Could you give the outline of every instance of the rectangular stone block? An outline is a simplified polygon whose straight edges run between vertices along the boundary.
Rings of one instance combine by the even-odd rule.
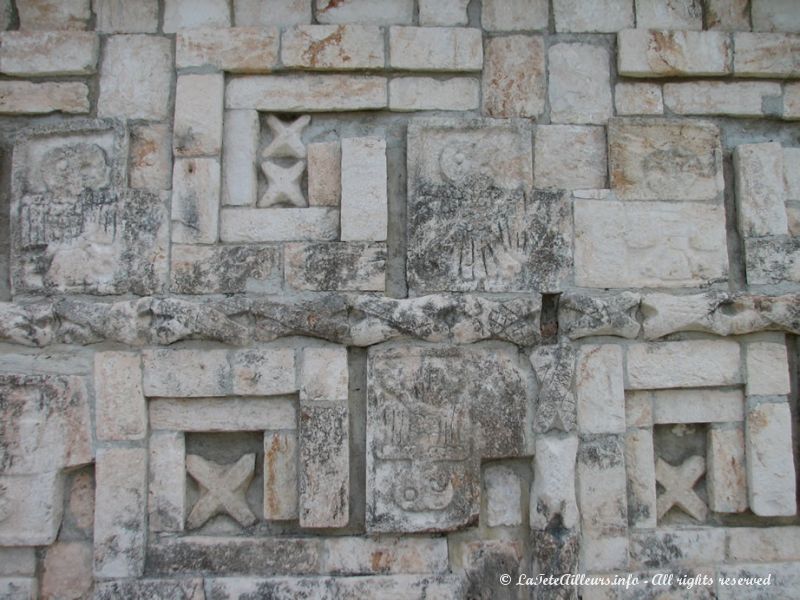
[[[307,145],[308,195],[309,206],[324,206],[339,207],[341,197],[341,146],[339,142],[327,142],[311,143]]]
[[[225,112],[224,123],[224,149],[223,160],[222,201],[224,205],[245,206],[254,206],[257,198],[258,178],[257,166],[258,160],[258,147],[260,139],[260,125],[258,112],[254,110],[230,110]]]
[[[624,436],[616,435],[598,435],[583,437],[578,451],[577,468],[577,493],[583,530],[613,534],[626,531],[628,524],[627,484],[624,454]]]
[[[789,375],[790,371],[785,343],[759,342],[745,345],[746,366],[746,392],[747,396],[760,395],[768,395],[779,396],[788,395],[791,391]]]
[[[176,68],[184,68],[210,66],[223,71],[235,73],[265,73],[274,70],[278,63],[279,43],[279,30],[275,27],[259,27],[250,26],[220,29],[213,28],[182,30],[176,34]]]
[[[342,156],[341,169],[342,176],[341,219],[341,241],[385,241],[387,236],[388,220],[387,166],[386,155],[386,141],[381,138],[346,138],[341,141]]]
[[[655,528],[657,524],[657,497],[655,473],[655,456],[652,427],[628,429],[625,435],[625,446],[624,455],[628,486],[627,500],[628,504],[628,520],[631,527],[638,528]]]
[[[77,82],[61,83],[52,82],[38,83],[33,83],[25,81],[1,81],[0,86],[0,114],[22,115],[27,114],[45,114],[57,111],[74,114],[85,114],[90,112],[89,90],[86,84]]]
[[[744,394],[739,390],[728,391],[709,389],[687,389],[683,390],[665,390],[655,391],[651,393],[653,423],[658,424],[691,423],[714,423],[739,422],[744,419]]]
[[[191,74],[179,76],[177,80],[173,137],[173,147],[176,156],[188,157],[220,154],[222,143],[224,78],[223,74]]]
[[[308,208],[270,208],[262,209],[240,208],[223,208],[220,215],[220,237],[223,242],[261,242],[284,241],[325,240],[336,240],[339,234],[339,210],[327,207],[310,207]]]
[[[38,598],[38,580],[34,577],[0,577],[0,596],[9,600],[26,600]]]
[[[94,600],[115,600],[121,598],[135,599],[158,598],[168,598],[172,594],[179,594],[179,598],[186,600],[205,600],[205,596],[202,578],[182,578],[178,579],[153,579],[119,580],[104,582],[96,582],[94,589]]]
[[[21,30],[87,30],[91,17],[91,7],[90,0],[20,0],[16,3]]]
[[[613,114],[610,79],[610,55],[604,47],[581,43],[557,43],[548,49],[549,95],[552,123],[597,124],[604,124]]]
[[[534,456],[533,469],[535,474],[530,491],[530,525],[532,531],[545,531],[554,518],[559,517],[564,528],[571,529],[577,527],[579,516],[575,485],[576,459],[579,441],[577,435],[562,436],[557,435],[537,435],[534,442]]]
[[[381,25],[402,24],[409,24],[413,21],[414,5],[413,0],[349,0],[342,2],[335,0],[315,0],[317,21],[321,23],[364,23]]]
[[[94,375],[96,434],[98,440],[109,441],[134,440],[141,439],[145,436],[147,429],[146,403],[142,387],[142,368],[139,354],[131,352],[98,352],[94,358]]]
[[[728,529],[729,557],[731,561],[740,562],[773,562],[796,561],[800,560],[800,528],[796,526],[760,527],[732,527]]]
[[[245,26],[250,27],[271,25],[279,27],[301,24],[309,24],[312,20],[312,8],[311,3],[304,0],[233,0],[234,21],[237,27]]]
[[[291,394],[298,390],[295,371],[295,350],[291,348],[265,348],[233,351],[230,356],[233,386],[233,394],[242,396],[253,395],[263,396]]]
[[[258,293],[278,293],[282,288],[282,268],[283,260],[280,248],[274,245],[224,245],[206,246],[173,244],[171,248],[171,291],[175,293],[188,294],[239,293],[245,292]]]
[[[222,350],[166,349],[148,349],[142,352],[144,371],[144,392],[147,397],[197,397],[224,396],[230,393],[231,374],[226,351]]]
[[[292,401],[287,399],[237,398],[216,399],[212,398],[157,398],[149,402],[150,427],[155,430],[166,430],[211,432],[260,431],[270,429],[294,429],[296,425],[295,407]]]
[[[699,529],[660,529],[655,532],[630,533],[630,543],[631,568],[655,568],[712,565],[723,562],[725,558],[725,530],[721,528],[708,528]]]
[[[663,114],[663,98],[661,86],[657,84],[645,83],[633,83],[621,82],[616,84],[614,93],[616,113],[620,115],[658,115]]]
[[[747,487],[749,504],[752,511],[758,516],[792,516],[797,512],[795,471],[792,444],[792,422],[789,405],[786,401],[777,403],[764,403],[748,406],[745,426]]]
[[[582,568],[593,571],[607,572],[626,569],[628,562],[628,539],[624,532],[609,534],[593,531],[587,531],[582,534],[580,551]]]
[[[601,189],[606,187],[607,168],[605,131],[603,127],[591,126],[557,125],[541,125],[536,128],[535,139],[534,180],[536,189]]]
[[[30,77],[60,75],[84,75],[94,73],[97,65],[99,50],[99,38],[96,34],[88,32],[64,32],[53,31],[43,32],[5,31],[0,34],[0,72],[11,76]]]
[[[231,79],[227,85],[226,96],[226,107],[232,109],[253,109],[261,111],[288,112],[351,111],[387,108],[388,103],[386,78],[374,76],[326,74],[263,76]]]
[[[749,0],[706,0],[705,9],[706,28],[712,30],[737,31],[750,31],[750,4]]]
[[[284,271],[286,284],[291,288],[298,290],[327,291],[385,291],[386,261],[387,252],[385,243],[341,242],[300,244],[299,243],[287,244],[284,249],[285,266]]]
[[[744,237],[760,237],[772,235],[788,235],[788,224],[785,206],[785,196],[783,150],[780,144],[776,142],[754,144],[744,144],[736,147],[733,154],[736,177],[736,192],[738,223],[740,232]]]
[[[577,357],[575,387],[576,391],[578,428],[581,433],[622,433],[626,430],[625,415],[625,403],[622,350],[618,345],[601,345],[581,346]]]
[[[147,450],[140,448],[106,448],[98,450],[95,471],[96,482],[94,532],[94,574],[96,578],[137,577],[142,576],[144,568],[146,535],[147,473]]]
[[[698,340],[690,341],[668,342],[630,345],[627,349],[627,368],[628,384],[625,389],[656,389],[706,387],[737,385],[743,383],[740,348],[738,343],[730,340]]]
[[[553,4],[556,32],[587,32],[594,33],[615,32],[634,26],[633,0],[556,0]]]
[[[298,520],[298,475],[297,471],[298,457],[297,435],[295,431],[266,431],[264,435],[264,520]]]
[[[724,188],[720,132],[717,126],[707,122],[672,119],[664,120],[637,118],[614,118],[608,122],[609,168],[612,189],[619,198],[625,200],[716,200]]]
[[[470,0],[420,0],[418,4],[419,6],[419,24],[425,26],[465,26],[470,22],[466,11]]]
[[[630,29],[618,33],[618,71],[620,75],[631,77],[719,76],[731,73],[733,52],[729,33],[714,31],[678,31]]]
[[[179,158],[174,161],[173,176],[172,207],[172,242],[192,244],[216,242],[219,217],[220,190],[221,186],[220,163],[218,158]]]
[[[35,575],[36,565],[36,555],[34,547],[5,547],[0,549],[0,576],[22,576]]]
[[[480,105],[480,85],[477,79],[460,77],[456,77],[445,80],[439,80],[428,77],[400,77],[389,80],[389,110],[396,111],[447,110],[461,111],[478,109]]]
[[[765,112],[765,102],[771,99],[776,101],[781,95],[780,85],[776,83],[756,82],[701,82],[669,83],[664,85],[664,105],[676,114],[687,115],[724,115],[745,117],[750,116],[763,116]]]
[[[158,28],[158,0],[138,0],[134,3],[127,0],[93,0],[93,7],[96,17],[96,31],[104,33],[155,33]]]
[[[483,64],[482,36],[480,29],[470,28],[408,27],[396,27],[389,28],[389,58],[391,68],[406,70],[441,71],[481,71]]]
[[[168,124],[164,123],[153,123],[155,124],[135,125],[131,126],[130,141],[129,184],[134,189],[160,190],[169,190],[172,186],[172,156],[171,147],[172,133]]]
[[[545,48],[542,36],[518,35],[489,38],[486,42],[486,50],[483,74],[483,109],[485,114],[494,117],[537,117],[544,111],[546,92]]]
[[[800,281],[800,239],[792,237],[781,236],[766,238],[745,238],[745,259],[748,285],[761,285]]]
[[[652,391],[631,391],[626,393],[626,425],[629,427],[650,427],[653,425],[652,404]]]
[[[611,287],[693,287],[714,281],[724,280],[728,273],[728,261],[724,211],[722,206],[696,203],[630,202],[574,200],[575,237],[575,281],[578,286],[606,288]]]
[[[481,25],[486,31],[512,31],[546,29],[548,25],[549,8],[546,0],[486,0],[482,2]]]
[[[800,33],[800,17],[796,13],[794,3],[790,0],[756,0],[752,2],[752,18],[754,31],[780,31]]]
[[[717,570],[718,596],[719,600],[759,600],[768,584],[769,595],[778,598],[792,599],[800,588],[800,579],[795,561],[787,563],[752,564],[743,564],[721,567]]]
[[[300,402],[315,401],[331,402],[344,405],[347,403],[349,377],[347,348],[342,346],[328,347],[309,347],[303,349],[299,373]]]
[[[735,52],[734,57],[734,76],[741,77],[794,78],[800,77],[800,64],[796,59],[800,49],[800,35],[783,33],[762,33],[738,32],[734,35]]]
[[[186,457],[184,433],[179,431],[153,431],[149,438],[149,461],[148,465],[149,475],[148,497],[149,531],[154,532],[179,532],[184,530],[186,511]]]
[[[323,566],[323,571],[337,575],[368,575],[372,574],[391,575],[403,573],[442,573],[448,571],[448,550],[445,538],[409,537],[404,538],[390,537],[373,538],[353,537],[331,537],[323,541],[325,560]]]
[[[676,0],[665,3],[661,0],[635,0],[636,20],[638,29],[658,29],[699,30],[703,29],[702,8],[700,0]]]
[[[747,485],[745,463],[745,446],[743,424],[736,425],[713,425],[709,428],[707,440],[706,481],[710,509],[715,512],[726,513],[738,513],[747,510]]]
[[[385,66],[384,45],[384,37],[382,28],[372,25],[301,25],[284,30],[281,41],[281,61],[285,67],[318,70],[344,70],[381,69]]]
[[[61,525],[63,510],[63,478],[58,471],[33,475],[29,474],[0,474],[0,486],[4,491],[4,512],[6,516],[0,524],[0,546],[44,546],[52,544],[55,540]]]
[[[783,148],[783,154],[785,194],[787,201],[800,202],[800,148]]]
[[[230,26],[230,8],[227,0],[165,0],[163,23],[163,33],[174,33],[181,29],[214,28],[224,28]]]
[[[522,524],[521,503],[522,488],[520,476],[508,467],[501,465],[489,465],[484,470],[484,490],[486,506],[485,518],[487,527],[509,526],[514,527]]]

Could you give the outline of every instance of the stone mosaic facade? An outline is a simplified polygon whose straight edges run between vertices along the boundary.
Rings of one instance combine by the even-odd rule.
[[[0,599],[364,599],[794,599],[800,597],[800,521],[797,514],[797,415],[800,320],[800,3],[783,0],[0,0]],[[627,585],[593,585],[604,576]]]

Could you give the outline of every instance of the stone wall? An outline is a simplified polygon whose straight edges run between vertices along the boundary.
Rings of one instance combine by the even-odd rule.
[[[797,394],[800,323],[800,3],[792,0],[0,0],[0,590],[0,598],[248,599],[793,598],[800,598],[800,523],[797,516]],[[562,574],[624,578],[629,587],[594,585],[585,577],[532,586],[517,582]],[[750,585],[730,585],[739,578],[769,578]]]

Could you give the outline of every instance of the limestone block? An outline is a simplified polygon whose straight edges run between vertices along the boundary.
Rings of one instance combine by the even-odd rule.
[[[36,565],[36,559],[35,548],[31,547],[4,547],[0,549],[0,576],[6,577],[11,576],[30,576],[35,575]]]
[[[741,422],[744,417],[744,396],[740,390],[730,391],[707,389],[687,389],[683,390],[664,390],[653,392],[651,396],[653,423],[658,424],[687,423],[708,423]]]
[[[623,533],[607,534],[590,530],[581,535],[581,565],[587,570],[607,572],[615,570],[623,570],[627,568],[628,560],[628,537]]]
[[[800,239],[782,236],[774,238],[755,238],[745,239],[745,257],[748,285],[759,285],[791,281],[795,282],[800,281]]]
[[[295,354],[292,348],[279,348],[271,349],[264,349],[239,350],[231,353],[230,358],[233,386],[233,394],[239,396],[268,396],[294,393],[299,388],[295,378]]]
[[[743,426],[739,424],[734,426],[712,425],[709,430],[707,439],[706,476],[706,484],[709,500],[709,507],[713,512],[730,513],[744,512],[747,508],[747,485],[745,463],[745,444]]]
[[[578,445],[578,437],[574,435],[563,437],[554,435],[540,436],[535,438],[534,475],[530,493],[530,524],[532,531],[544,531],[558,516],[564,528],[571,529],[578,525],[579,516],[575,490],[575,470]]]
[[[5,598],[12,600],[26,600],[38,598],[38,580],[34,577],[0,577],[0,593]]]
[[[26,77],[61,75],[84,75],[94,73],[97,65],[99,50],[99,38],[95,33],[84,32],[50,31],[46,32],[7,31],[0,33],[0,71],[7,75]]]
[[[547,29],[548,23],[548,4],[546,0],[487,0],[482,3],[481,24],[486,31],[513,31]]]
[[[323,571],[339,575],[360,575],[377,574],[390,575],[404,573],[443,573],[448,571],[448,552],[446,540],[442,538],[416,537],[386,537],[377,538],[349,537],[332,537],[324,540],[323,547],[327,551]]]
[[[789,0],[753,0],[752,5],[752,18],[754,31],[778,31],[800,33],[800,17],[797,13],[795,4]]]
[[[16,4],[21,30],[87,30],[92,15],[90,0],[19,0]]]
[[[13,7],[11,0],[4,0],[0,5],[0,30],[4,31],[9,29],[13,17],[12,13]]]
[[[521,504],[521,497],[522,491],[520,478],[511,468],[500,465],[491,465],[484,468],[484,483],[486,499],[486,523],[489,527],[508,526],[518,526],[522,523]]]
[[[785,196],[787,201],[800,202],[800,148],[783,148],[784,180]]]
[[[298,290],[329,291],[384,291],[387,253],[385,243],[350,242],[346,243],[333,242],[327,243],[299,243],[287,244],[284,249],[285,264],[284,269],[286,284],[291,288]]]
[[[549,69],[549,98],[551,109],[551,122],[556,123],[577,123],[604,124],[613,114],[613,107],[610,83],[610,55],[604,47],[581,43],[557,43],[548,50]]]
[[[76,114],[86,114],[90,112],[89,90],[86,84],[77,82],[61,83],[50,82],[42,83],[33,83],[25,81],[1,81],[0,86],[0,114],[12,114],[16,115],[33,114],[45,114],[53,112],[60,112]]]
[[[216,432],[261,431],[269,429],[294,429],[297,423],[293,401],[284,399],[242,398],[228,398],[220,400],[213,398],[156,398],[149,402],[150,423],[153,430],[174,430],[190,432]]]
[[[120,598],[141,599],[150,598],[167,597],[171,594],[180,594],[180,598],[187,600],[205,600],[203,582],[202,578],[181,578],[177,579],[138,579],[118,580],[96,583],[94,593],[95,600],[114,600]]]
[[[789,405],[784,401],[777,403],[767,403],[757,404],[748,407],[745,425],[747,488],[750,508],[757,516],[792,516],[797,512],[796,497],[796,488],[791,430],[792,426]]]
[[[682,120],[660,120],[640,118],[617,118],[609,121],[608,128],[609,152],[609,167],[611,186],[618,198],[625,200],[653,200],[664,199],[687,200],[714,200],[724,188],[720,134],[718,127],[706,122]]]
[[[248,504],[246,493],[255,474],[255,452],[241,456],[235,463],[220,464],[192,454],[186,455],[186,472],[196,480],[200,490],[200,494],[186,520],[186,528],[197,529],[217,514],[230,516],[243,527],[253,526],[258,520]]]
[[[393,26],[389,30],[389,59],[391,68],[404,70],[445,71],[480,71],[483,64],[482,37],[480,29],[471,28],[411,27]]]
[[[312,20],[312,12],[311,3],[304,0],[233,0],[234,22],[237,27],[250,27],[272,25],[280,27],[301,24],[309,24]]]
[[[800,75],[800,63],[795,59],[800,49],[800,35],[793,34],[736,32],[734,36],[735,53],[734,58],[734,75],[742,77],[796,78]]]
[[[541,125],[536,128],[535,139],[534,180],[537,189],[587,189],[604,188],[606,184],[607,165],[605,132],[604,127],[564,125]]]
[[[767,395],[780,396],[789,394],[791,390],[789,375],[790,370],[788,360],[786,347],[785,343],[758,342],[745,345],[746,367],[746,392],[747,396],[760,395]]]
[[[180,29],[211,28],[222,28],[230,26],[230,9],[227,0],[165,0],[163,23],[163,33],[174,33]]]
[[[625,389],[662,389],[692,387],[710,387],[743,384],[739,343],[727,340],[698,340],[691,341],[668,342],[630,345],[627,349],[627,368],[628,384]]]
[[[239,598],[266,593],[282,600],[300,597],[304,594],[313,597],[323,598],[327,595],[344,600],[356,600],[364,598],[419,598],[444,599],[464,597],[467,591],[463,576],[454,574],[422,575],[406,574],[402,575],[385,575],[354,577],[304,577],[288,579],[284,577],[265,578],[227,577],[206,579],[210,597]]]
[[[577,461],[577,492],[583,531],[613,534],[624,531],[628,526],[627,485],[624,456],[624,436],[616,435],[598,435],[582,438]]]
[[[94,531],[94,574],[97,578],[136,577],[143,575],[145,554],[146,530],[147,450],[140,448],[107,448],[98,450],[95,470],[96,488]]]
[[[340,205],[341,195],[341,146],[339,142],[327,142],[311,143],[307,145],[308,179],[308,200],[309,206],[327,206],[336,207]]]
[[[109,441],[134,440],[141,439],[145,436],[147,428],[146,403],[142,388],[142,368],[139,353],[110,351],[96,353],[94,359],[94,375],[96,434],[98,440]]]
[[[628,427],[651,427],[653,423],[652,408],[652,391],[631,391],[626,393],[626,423]]]
[[[576,363],[576,352],[574,347],[568,344],[542,345],[531,352],[530,359],[539,387],[539,396],[532,429],[538,433],[544,433],[551,430],[572,431],[576,430],[576,397],[573,391]]]
[[[772,562],[795,561],[800,560],[800,528],[789,526],[767,527],[760,528],[736,527],[728,529],[729,556],[732,561],[741,562]]]
[[[166,124],[155,123],[153,124],[135,125],[131,127],[130,139],[129,184],[133,189],[166,190],[171,189],[172,164],[171,137],[170,127]]]
[[[460,77],[451,78],[446,80],[439,80],[429,77],[400,77],[389,80],[389,108],[393,111],[444,110],[474,110],[480,107],[480,85],[477,79]]]
[[[0,546],[43,546],[51,544],[55,541],[62,521],[63,505],[63,479],[59,472],[50,472],[41,474],[0,474],[0,488],[4,489],[3,508],[3,520],[0,524]]]
[[[614,32],[634,26],[633,2],[629,0],[556,0],[553,5],[555,18],[556,32]]]
[[[783,150],[780,144],[776,142],[738,145],[733,154],[736,173],[736,194],[739,231],[744,237],[760,237],[772,235],[786,235],[788,231],[787,216],[785,206],[785,196]]]
[[[191,74],[179,76],[177,80],[173,137],[173,148],[176,156],[189,157],[220,154],[222,145],[224,76],[220,74]]]
[[[622,350],[618,345],[581,346],[577,357],[575,385],[576,389],[578,429],[582,433],[621,433],[625,431],[625,404]]]
[[[105,117],[125,117],[132,119],[163,120],[170,115],[170,92],[173,73],[172,42],[168,38],[144,35],[117,35],[109,38],[106,43],[100,69],[98,116]]]
[[[134,2],[123,0],[93,0],[93,8],[96,15],[96,31],[104,33],[155,33],[158,28],[158,0],[138,0]]]
[[[264,76],[258,77],[234,78],[228,82],[226,94],[226,107],[233,109],[254,109],[262,111],[284,112],[335,111],[378,109],[387,107],[387,81],[384,77],[349,75],[313,75]]]
[[[307,240],[335,240],[339,235],[339,210],[328,207],[311,207],[309,208],[275,208],[263,209],[241,208],[226,208],[221,211],[220,220],[220,237],[223,242],[257,242]]]
[[[419,19],[420,25],[427,26],[466,26],[469,22],[467,11],[469,0],[419,0]]]
[[[387,166],[386,155],[386,141],[378,138],[346,138],[341,141],[342,160],[341,165],[342,180],[341,215],[341,241],[385,241],[387,236],[388,220]]]
[[[301,25],[284,30],[281,40],[281,60],[284,66],[291,68],[300,68],[314,70],[324,70],[329,69],[344,70],[382,69],[385,65],[384,46],[384,37],[382,28],[372,25]]]
[[[657,504],[655,462],[655,456],[652,427],[629,428],[625,435],[624,457],[628,486],[628,520],[631,527],[638,528],[655,528],[657,524]]]
[[[143,379],[145,395],[149,397],[207,397],[228,395],[231,375],[226,351],[222,350],[166,349],[147,349],[142,353],[144,373]]]
[[[783,563],[731,565],[718,569],[719,593],[717,597],[721,600],[757,600],[758,594],[764,590],[764,586],[768,580],[771,588],[769,593],[778,596],[782,595],[787,598],[794,596],[800,588],[800,577],[798,577],[796,562]],[[752,581],[760,582],[746,588],[739,584],[743,578],[748,578]]]
[[[655,568],[710,565],[723,562],[725,557],[725,529],[708,527],[700,529],[662,529],[652,532],[631,533],[629,537],[631,565],[634,568]]]
[[[224,139],[222,198],[223,205],[231,205],[252,206],[256,203],[258,181],[256,164],[258,159],[257,155],[260,135],[260,126],[258,113],[254,110],[230,110],[225,112],[223,133]]]
[[[705,4],[705,12],[706,28],[712,30],[737,31],[750,31],[750,4],[749,0],[707,0]]]
[[[216,243],[217,233],[219,219],[220,183],[220,163],[218,158],[179,158],[175,160],[173,173],[172,210],[172,242],[193,244],[202,243]]]
[[[266,431],[264,435],[264,502],[263,511],[265,520],[298,520],[298,476],[297,472],[298,456],[297,435],[295,431]]]
[[[66,516],[78,529],[81,533],[90,534],[93,525],[95,505],[95,482],[94,473],[85,470],[73,476],[68,493],[66,511]]]
[[[243,73],[262,73],[271,71],[278,65],[279,31],[274,27],[237,27],[222,29],[211,28],[180,30],[176,37],[176,68],[199,67],[209,65],[226,72]]]
[[[703,29],[702,8],[700,0],[678,0],[667,2],[660,0],[635,0],[635,7],[637,28],[644,29],[662,29],[699,30]]]
[[[732,72],[732,49],[730,35],[724,32],[708,31],[703,32],[630,29],[618,32],[618,71],[620,75],[638,77],[711,76],[728,74]]]
[[[510,36],[489,38],[486,43],[486,50],[482,83],[484,100],[483,109],[487,115],[495,117],[537,117],[544,111],[546,91],[545,51],[543,38],[539,36],[511,35]]]
[[[620,82],[615,85],[614,96],[617,115],[659,115],[663,113],[663,99],[661,85],[649,83],[634,83]]]
[[[186,451],[183,431],[155,431],[151,432],[149,439],[149,461],[148,465],[149,475],[148,498],[149,528],[150,532],[183,532],[186,513]]]
[[[414,5],[413,0],[315,0],[317,21],[321,23],[358,23],[383,25],[400,24],[409,24],[413,21]]]
[[[676,114],[687,115],[761,116],[765,114],[765,102],[770,99],[777,99],[781,93],[780,84],[761,82],[718,82],[699,82],[669,83],[664,86],[664,98],[665,106]]]
[[[726,278],[728,271],[728,262],[724,212],[722,207],[696,203],[630,202],[574,200],[575,233],[575,279],[577,285],[588,287],[691,287]]]
[[[248,292],[261,293],[272,293],[279,292],[282,286],[282,255],[280,249],[273,245],[232,245],[206,246],[173,244],[171,250],[171,281],[170,288],[174,293],[189,294],[234,293]]]
[[[349,378],[347,356],[347,349],[341,345],[334,347],[310,347],[303,349],[299,374],[300,402],[321,401],[334,402],[339,404],[346,403],[348,398],[348,386]]]

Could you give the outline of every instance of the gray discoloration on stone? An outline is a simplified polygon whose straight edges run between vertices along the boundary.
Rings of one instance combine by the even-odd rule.
[[[576,427],[576,402],[573,389],[576,355],[574,347],[566,345],[543,346],[534,350],[530,357],[539,385],[539,394],[533,430],[539,433],[545,433],[551,430],[574,431]]]
[[[640,328],[636,314],[641,298],[639,294],[624,292],[611,296],[589,296],[574,292],[568,292],[561,296],[559,304],[559,331],[572,340],[597,335],[609,335],[631,339],[637,338]]]
[[[346,242],[337,242],[327,243],[288,244],[285,249],[285,268],[287,284],[294,289],[304,290],[325,291],[339,290],[344,291],[383,291],[385,286],[386,243]]]
[[[187,294],[259,292],[274,292],[279,290],[281,285],[281,252],[279,246],[259,245],[235,245],[215,246],[173,245],[171,255],[171,292]]]
[[[755,285],[774,284],[787,281],[796,282],[800,281],[800,238],[783,236],[762,238],[745,238],[745,258],[748,284]]]
[[[170,598],[176,600],[205,600],[205,596],[202,579],[198,578],[182,579],[154,579],[124,580],[101,582],[96,585],[94,592],[94,600],[116,600],[123,597],[129,600],[149,600],[153,598]]]

